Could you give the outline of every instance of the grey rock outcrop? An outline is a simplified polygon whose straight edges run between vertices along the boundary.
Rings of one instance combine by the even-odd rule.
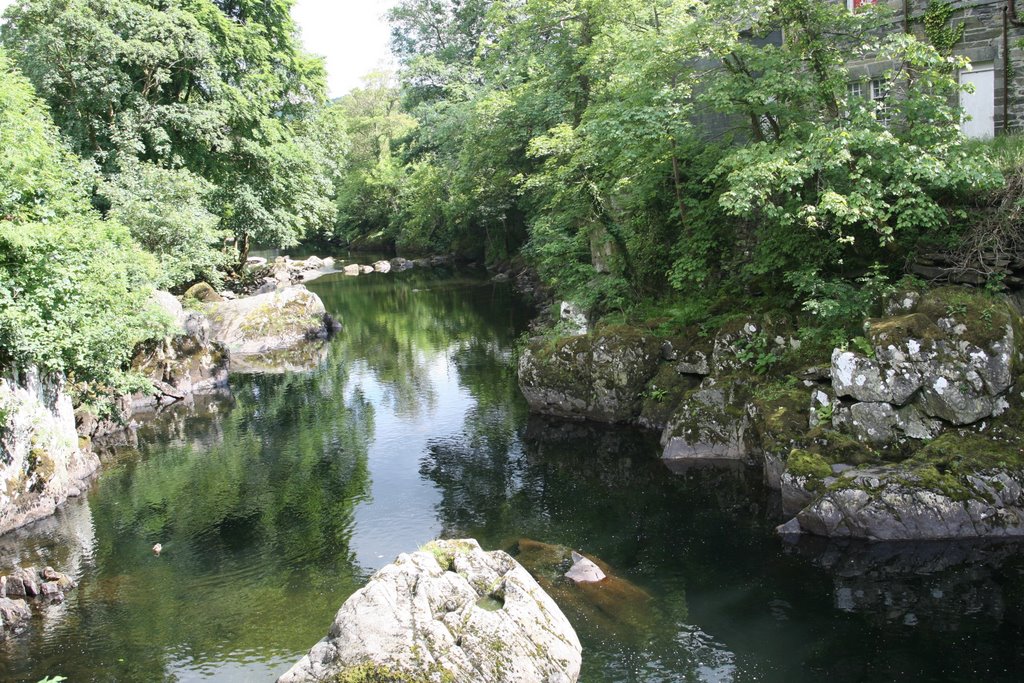
[[[632,422],[640,413],[643,393],[647,384],[657,371],[660,358],[660,342],[655,337],[632,332],[610,333],[595,332],[589,335],[571,337],[554,343],[546,340],[536,340],[525,349],[520,357],[518,372],[520,386],[527,401],[535,412],[563,417],[608,422]]]
[[[328,333],[325,308],[319,297],[302,286],[298,285],[247,298],[210,304],[204,309],[210,321],[211,337],[224,345],[232,352],[240,354],[261,353],[289,347],[311,339],[327,337]]]
[[[880,443],[893,442],[905,437],[920,440],[935,437],[945,425],[963,426],[1002,414],[1009,406],[1005,397],[1022,363],[1023,340],[1018,338],[1015,310],[1006,303],[978,301],[976,295],[957,288],[944,288],[924,294],[908,293],[895,297],[886,309],[896,315],[866,322],[868,350],[858,351],[835,349],[832,358],[832,386],[837,397],[856,402],[835,412],[835,426],[865,441]]]
[[[18,629],[27,621],[31,618],[31,611],[26,602],[21,599],[12,599],[4,597],[0,599],[0,627],[6,631],[13,631]]]
[[[560,318],[564,325],[568,327],[569,334],[578,335],[583,335],[588,333],[589,329],[589,323],[585,312],[577,305],[568,301],[562,301],[560,305]]]
[[[279,683],[333,680],[346,680],[344,676],[377,675],[376,680],[471,681],[485,683],[570,683],[578,679],[581,663],[581,647],[575,632],[559,608],[523,567],[503,551],[484,552],[474,540],[433,542],[419,552],[402,555],[374,575],[367,585],[347,600],[337,614],[328,636],[279,679]]]
[[[151,407],[183,400],[190,400],[193,394],[212,391],[227,385],[228,380],[229,352],[225,346],[211,338],[210,322],[200,311],[185,311],[179,301],[169,293],[157,291],[154,295],[155,302],[173,322],[175,328],[172,334],[162,339],[152,340],[140,346],[132,363],[132,368],[150,380],[154,388],[152,395],[140,394],[133,397],[133,408]]]
[[[1024,476],[1006,471],[977,472],[966,476],[962,487],[946,490],[922,479],[922,474],[910,468],[894,465],[847,472],[839,481],[797,514],[796,519],[802,530],[815,535],[841,538],[850,537],[871,540],[917,540],[992,537],[1015,537],[1024,535]]]
[[[746,406],[747,396],[746,388],[742,382],[721,382],[708,378],[679,405],[662,433],[663,458],[668,460],[697,459],[745,460],[750,458],[752,445],[750,432],[751,424]]]
[[[63,381],[56,377],[45,378],[32,368],[15,378],[0,378],[0,414],[4,417],[0,436],[0,534],[50,515],[69,497],[78,496],[86,485],[86,481],[98,468],[99,460],[94,454],[80,449],[71,399],[64,391]]]

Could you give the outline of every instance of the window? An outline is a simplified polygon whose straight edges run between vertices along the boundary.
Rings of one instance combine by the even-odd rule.
[[[863,84],[860,82],[852,82],[847,84],[847,96],[850,101],[863,98],[864,95],[863,90]]]
[[[866,5],[873,5],[877,4],[877,0],[846,0],[846,4],[848,9],[852,12]]]
[[[871,98],[875,104],[876,110],[876,117],[882,124],[888,126],[891,121],[890,111],[886,102],[889,92],[889,82],[885,79],[872,79],[870,83],[871,94]]]

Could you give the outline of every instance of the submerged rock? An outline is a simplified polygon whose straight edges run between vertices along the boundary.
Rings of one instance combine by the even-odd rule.
[[[583,556],[573,551],[571,556],[574,564],[565,575],[568,578],[576,583],[593,583],[601,581],[605,579],[606,575],[594,562]]]
[[[484,552],[474,540],[432,542],[421,551],[402,555],[374,575],[367,585],[347,600],[338,613],[327,637],[279,679],[280,683],[332,680],[365,680],[466,681],[522,683],[571,683],[578,679],[581,663],[581,647],[575,632],[559,608],[522,566],[503,551]]]
[[[327,337],[328,327],[325,321],[326,311],[320,297],[299,285],[248,298],[211,304],[207,308],[213,338],[222,343],[233,353],[243,354],[264,352],[289,347],[311,339]]]
[[[542,588],[565,610],[574,618],[599,626],[603,631],[641,642],[653,627],[650,605],[651,596],[631,582],[616,575],[610,566],[593,556],[587,557],[561,545],[549,544],[529,539],[520,539],[515,546],[515,557],[536,579]],[[594,569],[604,577],[599,580],[575,581],[568,575],[579,562],[586,562],[588,576],[595,577]]]

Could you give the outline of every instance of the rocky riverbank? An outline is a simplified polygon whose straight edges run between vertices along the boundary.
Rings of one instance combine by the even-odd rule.
[[[199,284],[179,299],[167,292],[154,292],[151,309],[167,323],[167,334],[139,345],[131,369],[150,383],[151,390],[115,398],[110,411],[100,416],[85,408],[75,411],[61,377],[46,377],[32,368],[0,380],[0,443],[3,453],[0,476],[4,484],[0,500],[0,534],[52,514],[67,498],[79,495],[100,464],[93,445],[134,442],[133,418],[178,402],[191,402],[196,394],[224,390],[232,362],[241,363],[265,353],[299,348],[307,342],[325,338],[337,327],[319,298],[300,284],[249,297],[223,296],[207,284]]]
[[[532,411],[568,418],[635,424],[660,431],[664,458],[671,463],[714,460],[738,461],[763,469],[766,485],[781,491],[784,509],[792,517],[779,531],[876,540],[1024,536],[1024,379],[1024,321],[1015,305],[968,288],[948,287],[927,291],[905,291],[890,298],[883,318],[865,321],[865,335],[848,348],[835,348],[829,357],[809,358],[792,323],[783,316],[736,319],[722,326],[713,336],[687,335],[666,338],[640,328],[602,326],[584,334],[533,339],[521,353],[518,379]],[[569,309],[566,324],[580,329],[581,320]]]

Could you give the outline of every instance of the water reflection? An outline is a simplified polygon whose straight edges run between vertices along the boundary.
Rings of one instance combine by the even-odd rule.
[[[167,409],[133,433],[138,444],[107,453],[104,473],[85,499],[70,504],[56,518],[0,540],[2,564],[51,564],[80,580],[66,603],[46,609],[27,634],[0,643],[0,678],[36,680],[57,673],[79,680],[272,680],[322,636],[341,602],[385,562],[437,536],[474,536],[486,547],[519,552],[523,538],[580,549],[606,562],[615,575],[648,599],[587,595],[557,582],[563,570],[544,569],[585,646],[583,683],[673,681],[1017,680],[1024,657],[1024,553],[1012,545],[857,546],[803,542],[785,547],[773,533],[778,501],[766,494],[758,471],[739,466],[669,470],[658,457],[657,434],[529,417],[510,366],[514,343],[530,316],[507,288],[470,273],[417,270],[354,278],[331,274],[310,284],[345,327],[338,338],[288,355],[286,372],[272,372],[280,358],[253,364],[231,378],[231,392]],[[158,559],[148,549],[157,541],[166,549]]]
[[[1006,580],[1024,571],[1024,546],[1018,542],[969,541],[901,543],[858,543],[809,538],[793,542],[790,550],[828,571],[834,582],[834,607],[845,612],[860,613],[879,623],[918,626],[925,623],[929,629],[957,632],[967,621],[984,618],[999,622],[1009,620],[1021,623],[1019,592],[1023,587],[1020,581]],[[1006,590],[1019,593],[1008,598]]]

